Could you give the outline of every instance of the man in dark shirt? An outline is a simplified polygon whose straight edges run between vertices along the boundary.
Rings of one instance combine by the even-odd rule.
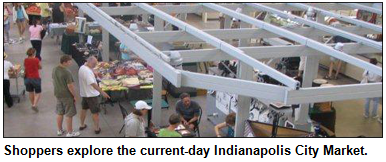
[[[179,100],[176,104],[176,112],[181,116],[181,120],[182,124],[189,126],[190,129],[193,129],[197,127],[198,123],[197,123],[201,108],[197,102],[193,101],[191,101],[190,95],[186,93],[182,93],[180,96],[180,102]]]

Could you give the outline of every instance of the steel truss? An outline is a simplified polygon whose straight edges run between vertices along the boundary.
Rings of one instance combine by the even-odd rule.
[[[382,83],[343,85],[323,88],[319,87],[300,87],[298,82],[261,62],[256,59],[307,56],[311,61],[316,56],[328,55],[339,59],[382,76],[382,68],[373,65],[352,56],[356,55],[382,52],[382,44],[357,35],[368,34],[378,34],[382,32],[382,27],[362,21],[353,19],[333,13],[326,10],[348,10],[356,8],[379,14],[381,10],[357,4],[338,4],[333,3],[303,4],[224,4],[220,5],[211,3],[188,5],[153,6],[143,3],[138,3],[130,7],[105,7],[97,8],[93,4],[75,3],[78,7],[101,25],[106,30],[127,46],[134,52],[174,85],[178,87],[184,86],[226,92],[273,102],[282,102],[286,104],[297,104],[355,99],[375,97],[382,97]],[[179,51],[185,62],[200,62],[236,59],[241,61],[243,66],[252,67],[264,72],[284,85],[280,86],[254,82],[246,79],[246,75],[236,79],[196,73],[175,69],[168,64],[169,59],[168,55],[170,51],[161,51],[154,46],[155,43],[176,41],[191,42],[205,42],[212,45],[214,49],[191,50]],[[168,14],[169,13],[199,13],[202,12],[221,12],[229,17],[239,19],[242,23],[252,25],[257,28],[230,29],[220,30],[200,30]],[[179,27],[180,31],[158,31],[146,33],[142,32],[135,33],[109,16],[111,15],[141,15],[150,14],[155,15],[157,23],[161,20]],[[318,14],[335,17],[340,20],[356,25],[357,26],[333,28],[320,23],[311,21],[288,14],[282,11],[297,11],[306,10],[310,7],[314,8]],[[222,40],[239,39],[277,38],[282,37],[299,43],[299,45],[259,47],[235,47]],[[281,28],[259,20],[246,14],[257,10],[269,12],[309,26],[296,28]],[[353,40],[357,43],[346,43],[342,52],[332,49],[333,44],[323,44],[313,39],[318,36],[337,35]],[[239,6],[245,10],[241,13],[235,11]],[[236,134],[240,134],[243,129],[236,127]],[[239,118],[236,122],[243,122]],[[241,110],[249,107],[242,107]]]

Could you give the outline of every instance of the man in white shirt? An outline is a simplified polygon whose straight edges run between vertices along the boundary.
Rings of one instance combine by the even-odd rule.
[[[379,99],[380,98],[367,98],[365,104],[365,108],[364,117],[367,118],[369,117],[370,113],[369,114],[370,108],[370,102],[373,101],[373,107],[371,115],[371,117],[376,118],[378,118],[377,111],[378,111]],[[382,77],[371,72],[367,70],[365,70],[365,72],[363,74],[363,79],[361,83],[373,83],[380,82],[382,81]],[[377,59],[373,58],[371,60],[370,58],[370,63],[374,65],[377,65]]]
[[[98,86],[95,75],[93,71],[97,64],[97,59],[93,56],[88,58],[86,63],[84,64],[86,65],[81,66],[79,70],[79,77],[80,95],[82,98],[82,110],[80,115],[81,125],[79,129],[79,130],[83,130],[88,126],[84,123],[86,117],[87,109],[90,109],[94,123],[94,130],[96,134],[100,134],[101,130],[99,126],[99,114],[100,110],[99,106],[98,97],[101,93],[104,98],[110,98],[110,96],[106,93]]]
[[[4,77],[3,81],[4,87],[3,93],[4,95],[5,101],[9,109],[10,108],[13,106],[13,100],[10,93],[10,78],[8,72],[14,70],[14,67],[12,63],[7,60],[5,60],[7,58],[7,54],[5,52],[4,54],[4,73],[3,71]]]

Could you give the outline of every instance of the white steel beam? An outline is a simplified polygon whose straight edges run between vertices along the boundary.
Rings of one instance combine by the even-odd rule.
[[[135,53],[145,61],[151,66],[159,72],[175,86],[179,87],[181,82],[181,76],[180,72],[176,70],[162,59],[164,54],[156,48],[139,37],[124,26],[112,18],[96,7],[92,4],[86,3],[76,3],[77,6],[85,12],[92,18],[96,21],[104,28],[117,38],[120,41],[126,45],[132,47],[131,50]]]
[[[182,77],[182,86],[199,88],[224,92],[246,96],[260,98],[272,102],[284,102],[285,93],[288,88],[281,86],[274,85],[243,80],[210,75],[191,72],[185,71],[181,71]]]
[[[203,5],[210,8],[214,9],[220,12],[238,19],[256,26],[256,27],[261,28],[279,35],[286,38],[297,42],[308,47],[324,53],[328,55],[339,59],[346,62],[357,66],[370,71],[378,75],[382,76],[382,68],[379,67],[351,56],[318,42],[297,34],[276,26],[270,24],[253,18],[251,17],[223,7],[212,3],[204,3]]]
[[[369,83],[367,84],[360,84],[342,85],[331,87],[322,87],[302,88],[296,91],[292,90],[288,91],[286,95],[286,104],[312,103],[325,102],[356,99],[382,97],[382,83]]]
[[[375,13],[379,15],[382,15],[383,14],[382,10],[375,8],[363,5],[356,3],[339,3],[339,4],[347,6],[354,9],[358,9],[366,11],[373,13]]]
[[[216,11],[202,6],[197,4],[190,4],[186,5],[155,5],[154,7],[166,13],[173,13],[177,14],[182,13],[203,13],[208,12],[206,13],[216,12]],[[113,16],[120,15],[137,15],[146,14],[147,12],[143,10],[136,6],[127,6],[123,7],[100,7],[100,9],[104,11],[106,13]],[[347,10],[351,9],[350,7],[339,5],[334,4],[336,3],[309,3],[309,5],[310,5],[327,10]],[[289,6],[284,3],[270,3],[265,5],[267,5],[267,6],[281,10],[292,11],[298,11],[302,9],[300,9],[295,7]],[[222,4],[220,5],[230,9],[236,10],[237,7],[239,7],[239,4]],[[246,7],[244,10],[249,11],[249,7]]]
[[[257,60],[252,58],[244,53],[244,52],[229,44],[202,31],[176,18],[157,9],[147,4],[142,3],[138,3],[136,5],[152,14],[161,18],[176,26],[180,29],[185,31],[201,39],[219,49],[234,57],[243,62],[255,68],[260,70],[268,75],[289,87],[295,89],[299,87],[299,82],[290,77],[289,77],[282,73],[264,64]]]
[[[330,26],[325,25],[317,22],[308,20],[298,16],[290,14],[284,12],[261,4],[252,3],[254,4],[248,3],[247,4],[247,5],[256,9],[276,14],[285,19],[289,19],[293,21],[308,25],[317,29],[325,31],[334,35],[338,35],[356,42],[365,44],[366,45],[373,47],[377,49],[382,50],[382,43],[360,36],[343,31]]]
[[[291,46],[268,46],[246,47],[239,47],[240,50],[244,51],[244,53],[255,59],[262,59],[275,58],[290,57],[311,56],[315,55],[320,56],[326,55],[323,53],[310,48],[308,48],[304,45],[293,45]],[[231,60],[235,59],[235,58],[225,53],[218,49],[200,49],[196,50],[178,50],[182,57],[185,63],[199,62],[216,61],[227,60]],[[344,52],[351,55],[371,54],[378,53],[382,53],[382,51],[356,43],[344,43],[343,53]],[[167,54],[171,51],[162,51]],[[329,46],[334,46],[334,44],[329,44]]]
[[[252,28],[245,28],[243,29],[208,29],[203,31],[213,36],[223,40],[232,39],[248,39],[252,38],[256,39],[267,38],[274,38],[281,37],[276,34],[262,29]],[[184,31],[166,31],[160,32],[154,31],[156,32],[136,32],[140,37],[150,42],[156,43],[161,42],[203,42],[202,40]],[[298,28],[284,28],[289,31],[297,34],[306,36],[308,34],[312,32],[312,36],[333,36],[332,34],[324,31],[318,30],[314,30],[314,28],[304,27],[300,27]],[[375,32],[369,29],[352,26],[350,27],[342,27],[336,28],[350,33],[354,33],[359,35],[374,34],[381,34],[381,32]]]
[[[312,8],[318,13],[322,14],[323,15],[333,17],[339,20],[344,21],[349,23],[354,24],[361,27],[371,29],[375,31],[380,32],[382,31],[382,27],[381,27],[377,25],[366,22],[361,20],[353,19],[349,17],[340,15],[341,14],[336,14],[322,9],[313,7],[305,4],[297,3],[288,3],[288,5],[300,8],[306,11],[307,10],[311,7]]]

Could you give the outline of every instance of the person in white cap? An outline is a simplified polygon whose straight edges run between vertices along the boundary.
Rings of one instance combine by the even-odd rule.
[[[125,118],[125,137],[146,137],[145,128],[145,121],[144,117],[152,107],[147,104],[146,102],[142,101],[137,101],[135,105],[134,111]]]
[[[380,98],[378,97],[374,97],[376,98],[367,98],[365,101],[365,110],[364,114],[363,114],[365,118],[369,118],[370,114],[371,116],[371,117],[375,119],[378,118],[378,114],[377,116],[378,111]],[[382,82],[382,76],[380,76],[370,71],[366,70],[365,70],[363,74],[363,79],[361,82],[361,84],[372,83],[377,83]],[[371,64],[376,65],[378,64],[378,60],[375,58],[371,58],[369,61]],[[371,114],[370,113],[370,103],[373,102],[373,108]]]
[[[336,64],[337,65],[336,72],[334,79],[337,79],[342,65],[342,61],[337,59],[334,57],[330,57],[330,58],[331,63],[330,61],[329,71],[328,75],[323,78],[326,79],[331,79],[333,74],[334,65]],[[339,42],[334,46],[335,51],[336,50],[339,51],[343,51],[344,44]]]

